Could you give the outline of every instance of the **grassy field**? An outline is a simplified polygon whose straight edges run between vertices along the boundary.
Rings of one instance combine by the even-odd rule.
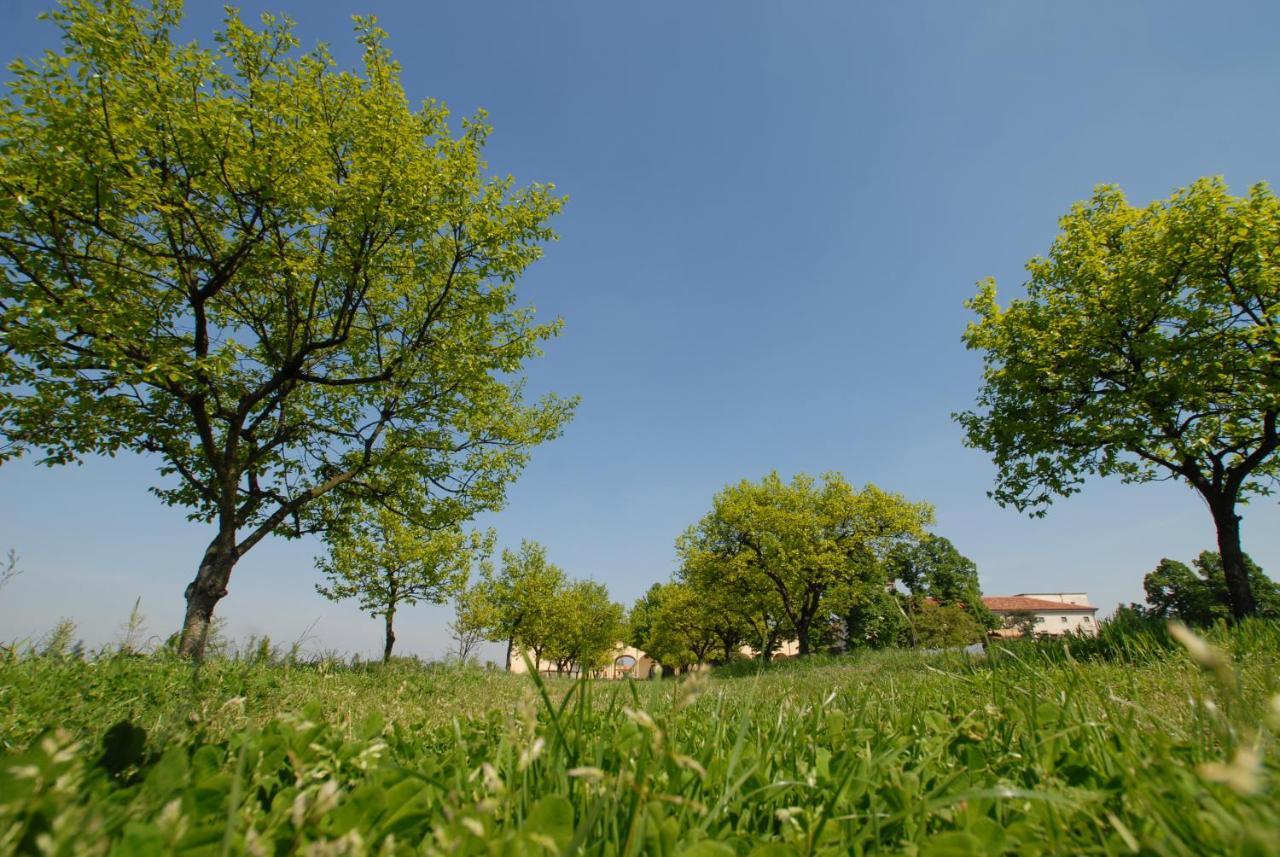
[[[1095,643],[1012,646],[979,659],[898,651],[781,664],[763,671],[747,665],[660,682],[569,682],[403,662],[385,667],[247,659],[212,660],[199,669],[165,656],[42,657],[11,652],[0,664],[0,853],[95,854],[444,854],[757,855],[895,853],[920,854],[1280,854],[1280,795],[1275,735],[1280,727],[1280,627],[1248,624],[1208,635],[1217,648],[1177,648],[1161,635],[1111,636]]]

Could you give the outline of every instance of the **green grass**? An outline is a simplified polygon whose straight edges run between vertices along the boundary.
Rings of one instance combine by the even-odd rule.
[[[944,854],[1275,854],[1280,846],[1277,751],[1280,626],[1254,623],[1210,635],[1236,660],[1234,670],[1209,651],[1196,663],[1164,636],[1118,645],[1082,641],[994,648],[986,660],[895,651],[781,664],[768,670],[639,683],[543,681],[483,671],[394,663],[388,667],[222,660],[207,663],[194,678],[190,666],[162,656],[77,659],[11,655],[0,664],[0,853],[235,854],[446,854],[755,855],[894,853]]]

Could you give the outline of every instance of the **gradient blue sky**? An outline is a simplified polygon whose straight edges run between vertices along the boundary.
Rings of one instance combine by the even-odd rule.
[[[1025,260],[1048,249],[1058,216],[1099,182],[1116,182],[1143,203],[1203,175],[1222,174],[1237,193],[1256,181],[1277,181],[1280,4],[1135,2],[848,3],[840,2],[417,2],[382,0],[252,0],[241,8],[288,12],[305,44],[326,40],[344,66],[357,61],[349,15],[374,12],[388,31],[411,99],[441,98],[459,115],[485,107],[496,130],[488,153],[494,170],[555,184],[570,196],[557,243],[521,283],[523,297],[566,328],[530,373],[530,389],[582,395],[580,412],[562,439],[538,450],[503,511],[485,518],[506,545],[537,538],[571,575],[600,579],[625,604],[674,570],[673,541],[725,484],[767,473],[832,470],[937,504],[937,529],[977,562],[987,593],[1084,589],[1103,608],[1141,597],[1141,579],[1164,555],[1187,560],[1215,543],[1208,513],[1193,493],[1175,483],[1134,487],[1100,480],[1035,521],[986,499],[994,471],[984,455],[964,448],[950,413],[970,406],[981,365],[959,342],[975,280],[995,275],[1007,297],[1021,288]],[[180,622],[182,596],[210,533],[149,496],[155,462],[124,456],[51,471],[20,461],[0,468],[0,548],[15,547],[26,571],[0,595],[0,640],[38,636],[66,615],[90,644],[112,640],[140,595],[151,633],[165,636]],[[220,610],[234,638],[263,633],[287,644],[315,623],[309,645],[372,655],[380,649],[378,622],[314,594],[313,541],[261,543],[239,564]],[[54,41],[54,28],[33,21],[46,2],[0,0],[0,58],[29,55]],[[1245,548],[1272,573],[1280,567],[1280,515],[1274,503],[1257,502],[1244,515]],[[401,614],[398,646],[433,657],[445,651],[447,610],[420,607]],[[221,3],[188,2],[190,35],[205,39],[219,21]]]

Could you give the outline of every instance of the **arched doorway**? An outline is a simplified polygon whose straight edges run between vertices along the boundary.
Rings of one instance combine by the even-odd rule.
[[[614,659],[614,678],[623,678],[629,676],[636,666],[637,661],[632,655],[621,655]]]

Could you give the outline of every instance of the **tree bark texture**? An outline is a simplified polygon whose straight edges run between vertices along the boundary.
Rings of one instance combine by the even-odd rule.
[[[185,596],[187,604],[179,646],[179,653],[184,657],[201,660],[204,656],[215,606],[227,593],[227,587],[231,573],[238,558],[235,543],[235,535],[233,531],[219,533],[206,549],[196,576],[186,589]]]
[[[395,611],[394,605],[385,612],[385,642],[383,663],[387,663],[390,660],[396,637],[393,628],[393,622]]]
[[[1240,517],[1235,510],[1235,504],[1229,499],[1210,504],[1217,533],[1218,546],[1233,619],[1239,620],[1256,613],[1256,604],[1245,566],[1240,536]]]

